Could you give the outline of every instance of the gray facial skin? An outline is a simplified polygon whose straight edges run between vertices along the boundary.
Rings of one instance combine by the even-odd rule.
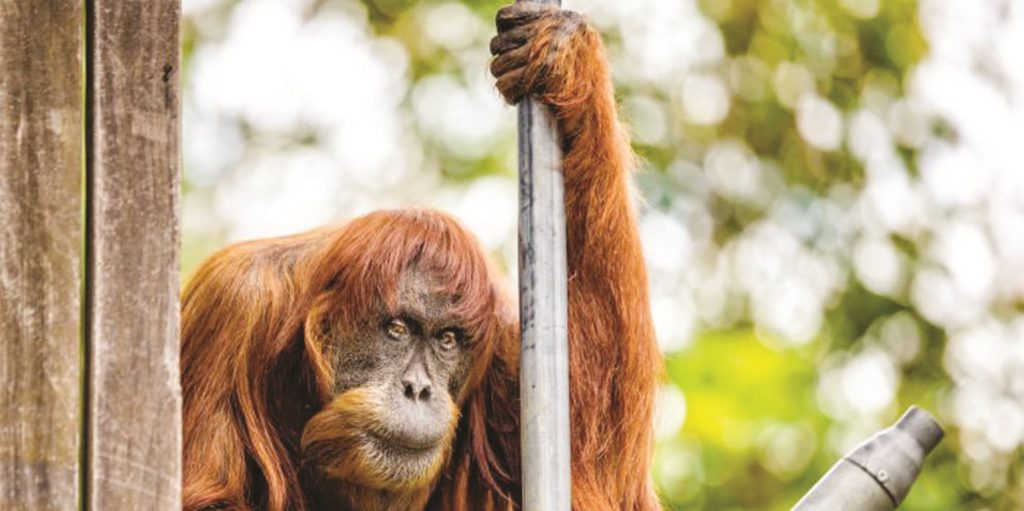
[[[440,291],[442,279],[434,273],[411,268],[402,275],[396,291],[396,306],[393,311],[382,305],[376,318],[367,318],[363,326],[349,338],[341,340],[333,360],[336,374],[334,394],[339,395],[352,388],[370,386],[384,388],[387,416],[382,418],[383,430],[375,432],[388,447],[414,452],[433,450],[443,440],[452,420],[450,406],[463,386],[470,365],[468,345],[460,320],[452,314],[453,300],[449,294]]]

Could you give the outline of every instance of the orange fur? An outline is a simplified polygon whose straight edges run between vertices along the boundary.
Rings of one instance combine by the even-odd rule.
[[[378,423],[379,415],[377,411],[386,406],[384,398],[380,394],[383,389],[363,387],[346,392],[330,402],[324,409],[311,418],[304,430],[301,439],[301,446],[305,457],[323,462],[331,476],[371,489],[379,490],[396,488],[403,490],[420,488],[433,481],[447,457],[447,451],[430,461],[430,466],[425,470],[420,470],[408,477],[404,474],[392,474],[374,463],[373,454],[365,452],[364,443],[360,437],[368,432],[381,429]],[[450,446],[460,414],[455,404],[449,400],[451,422],[444,446]]]
[[[471,330],[473,367],[464,392],[452,403],[461,412],[445,462],[426,503],[418,499],[407,504],[411,508],[452,511],[517,510],[519,498],[518,331],[513,302],[490,267],[478,243],[454,219],[430,210],[378,211],[344,225],[286,238],[251,242],[230,247],[208,260],[192,279],[183,296],[182,366],[184,401],[184,499],[186,511],[212,509],[302,511],[312,508],[302,486],[299,456],[303,444],[314,445],[321,438],[345,438],[344,425],[329,422],[332,412],[357,420],[369,397],[357,395],[328,396],[331,373],[326,352],[331,328],[357,328],[376,303],[391,301],[400,273],[414,261],[442,272]],[[566,207],[568,226],[573,508],[579,511],[660,509],[649,479],[652,409],[660,365],[648,304],[647,282],[628,182],[634,158],[619,122],[602,43],[596,31],[587,27],[565,38],[543,29],[534,41],[526,74],[556,115],[565,153]],[[362,459],[340,468],[372,485],[383,477]],[[557,83],[544,83],[544,76],[565,77]],[[313,419],[312,427],[306,440],[301,431]]]

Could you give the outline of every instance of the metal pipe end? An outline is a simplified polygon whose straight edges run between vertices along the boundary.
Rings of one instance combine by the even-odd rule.
[[[915,405],[910,407],[899,420],[896,424],[895,428],[905,432],[919,444],[924,451],[924,456],[932,451],[944,437],[944,431],[938,422],[932,415]]]

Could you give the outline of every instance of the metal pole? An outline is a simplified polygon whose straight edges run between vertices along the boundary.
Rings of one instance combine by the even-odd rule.
[[[529,98],[519,104],[519,173],[520,177],[519,268],[521,343],[521,422],[523,511],[569,511],[571,507],[571,465],[567,317],[567,276],[564,195],[564,184],[561,172],[562,154],[558,143],[555,124],[547,107]],[[560,5],[559,0],[539,0],[543,3]]]

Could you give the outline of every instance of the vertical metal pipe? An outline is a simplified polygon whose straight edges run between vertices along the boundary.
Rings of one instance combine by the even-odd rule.
[[[561,172],[562,156],[557,137],[555,124],[547,107],[527,98],[519,106],[519,187],[520,193],[519,246],[519,271],[521,339],[521,422],[523,509],[527,511],[567,511],[571,509],[571,468],[567,320],[567,275],[564,197],[564,184]],[[543,3],[560,5],[559,0],[539,0]]]

